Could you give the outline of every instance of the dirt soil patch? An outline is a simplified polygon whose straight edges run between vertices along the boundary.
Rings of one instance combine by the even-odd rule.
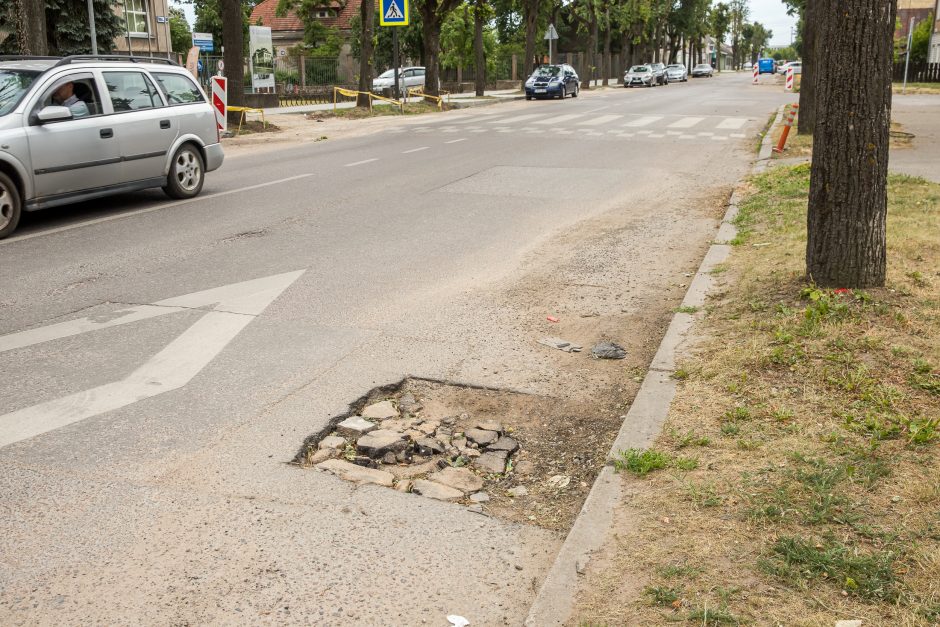
[[[752,194],[741,206],[739,243],[723,274],[729,278],[700,315],[701,342],[695,355],[682,363],[675,376],[682,381],[663,432],[652,450],[625,452],[618,464],[625,476],[625,501],[616,515],[615,536],[588,569],[576,624],[661,624],[678,621],[699,624],[833,625],[837,620],[860,619],[863,625],[940,625],[940,365],[940,302],[937,298],[940,262],[940,185],[896,175],[889,179],[887,287],[869,290],[821,290],[802,281],[809,166],[780,167],[749,181]]]
[[[264,133],[280,133],[282,129],[276,124],[269,122],[264,123],[260,120],[246,120],[241,125],[240,131],[237,123],[233,124],[231,129],[233,133],[237,131],[239,136],[243,136],[248,135]]]

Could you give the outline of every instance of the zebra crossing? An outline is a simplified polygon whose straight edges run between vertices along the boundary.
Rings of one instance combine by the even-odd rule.
[[[607,113],[600,115],[593,112],[559,114],[555,112],[536,113],[485,113],[457,114],[452,118],[421,125],[421,123],[389,129],[390,133],[497,134],[520,134],[539,135],[550,129],[553,134],[580,136],[593,139],[618,139],[728,142],[749,137],[745,127],[757,120],[745,117],[667,114],[619,114]]]

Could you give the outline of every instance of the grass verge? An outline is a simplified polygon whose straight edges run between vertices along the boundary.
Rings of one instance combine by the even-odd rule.
[[[803,282],[806,209],[810,173],[808,165],[775,168],[749,181],[750,195],[739,209],[740,244],[728,262],[722,292],[706,309],[698,330],[706,335],[695,356],[681,364],[677,396],[654,450],[624,452],[616,466],[628,476],[630,524],[617,533],[614,558],[590,575],[579,611],[581,621],[603,624],[661,624],[674,621],[706,625],[739,624],[831,625],[839,619],[863,619],[865,625],[938,625],[940,617],[940,333],[940,185],[902,175],[889,180],[888,248],[889,272],[886,288],[863,291],[818,289]],[[684,467],[674,461],[694,447],[696,464]]]
[[[400,112],[399,107],[386,104],[375,104],[371,110],[356,107],[325,111],[308,114],[308,119],[328,119],[332,118],[347,119],[361,119],[385,116],[416,115],[439,112],[440,110],[436,103],[417,102],[413,103],[406,103]],[[449,105],[445,102],[443,106],[443,110],[449,110]]]
[[[913,83],[909,82],[907,85],[906,94],[940,94],[940,83]],[[893,93],[900,96],[904,87],[901,82],[893,84]]]

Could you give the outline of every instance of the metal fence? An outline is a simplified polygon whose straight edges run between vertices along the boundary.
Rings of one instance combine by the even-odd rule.
[[[933,83],[940,83],[940,63],[933,63],[918,62],[911,63],[908,72],[908,82]],[[904,62],[894,63],[893,74],[893,81],[900,82],[904,81],[905,66]]]

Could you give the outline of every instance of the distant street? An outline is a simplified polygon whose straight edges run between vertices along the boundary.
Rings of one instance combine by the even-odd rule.
[[[26,215],[14,237],[0,242],[0,585],[0,623],[122,624],[297,623],[324,625],[444,625],[446,613],[465,615],[474,625],[519,624],[564,535],[476,514],[465,508],[373,486],[356,488],[332,476],[289,465],[304,440],[369,389],[413,375],[601,403],[587,382],[600,364],[539,346],[547,314],[562,312],[557,332],[590,341],[603,334],[620,333],[640,374],[713,234],[731,188],[756,157],[757,135],[780,105],[797,99],[776,86],[750,86],[750,75],[731,73],[653,89],[605,89],[562,101],[519,102],[393,120],[374,134],[230,155],[194,201],[170,202],[157,190]],[[608,375],[611,389],[628,397],[636,381],[620,371]]]

